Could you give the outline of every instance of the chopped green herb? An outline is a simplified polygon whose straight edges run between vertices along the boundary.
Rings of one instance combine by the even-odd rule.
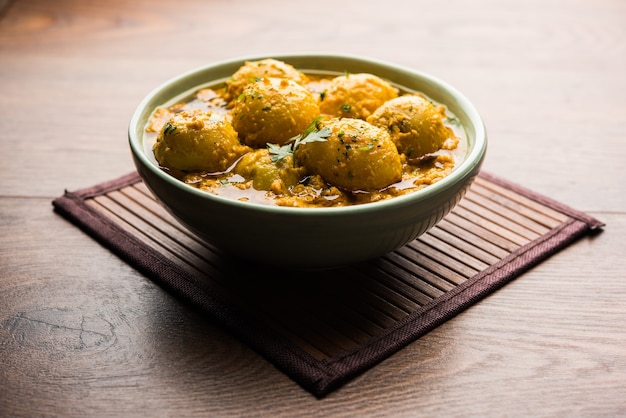
[[[167,122],[164,127],[164,128],[163,132],[165,136],[171,134],[178,128],[174,126],[169,122]]]
[[[280,161],[288,156],[293,154],[295,150],[292,150],[292,144],[288,144],[281,146],[274,144],[268,144],[267,145],[269,153],[271,154],[271,161],[276,162]]]
[[[317,129],[317,125],[322,118],[323,117],[318,117],[300,134],[293,137],[288,140],[286,145],[281,146],[274,144],[268,144],[268,150],[271,155],[271,162],[279,162],[291,154],[293,157],[293,164],[296,165],[295,154],[300,145],[312,142],[325,142],[332,131],[328,128]]]
[[[345,104],[340,106],[340,109],[345,112],[350,112],[351,110],[351,105],[347,104]]]

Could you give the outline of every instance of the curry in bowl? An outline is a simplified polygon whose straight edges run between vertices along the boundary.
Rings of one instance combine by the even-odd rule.
[[[213,194],[241,201],[289,207],[339,207],[379,201],[420,190],[444,178],[466,157],[467,137],[456,117],[444,106],[435,102],[422,93],[393,84],[374,74],[313,71],[302,72],[286,62],[268,58],[246,62],[227,79],[203,86],[156,109],[147,123],[143,141],[145,150],[161,168],[188,185]]]

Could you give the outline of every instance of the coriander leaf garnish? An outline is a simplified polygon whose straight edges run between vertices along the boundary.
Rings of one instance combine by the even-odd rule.
[[[178,127],[173,126],[170,122],[166,122],[165,126],[163,131],[164,135],[168,135],[174,132],[177,128]]]
[[[271,161],[276,162],[280,161],[288,156],[293,154],[292,144],[288,144],[281,146],[274,144],[267,144],[268,150],[271,155]]]
[[[312,142],[325,142],[332,131],[326,127],[319,130],[317,126],[322,117],[318,117],[312,121],[310,125],[301,133],[289,139],[286,145],[281,146],[274,144],[267,144],[268,150],[271,156],[270,158],[272,162],[278,162],[290,155],[293,157],[293,164],[296,165],[295,154],[300,145]]]

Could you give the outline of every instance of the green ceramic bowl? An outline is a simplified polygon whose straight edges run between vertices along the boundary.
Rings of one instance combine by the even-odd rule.
[[[217,247],[236,256],[261,263],[300,268],[326,268],[340,266],[378,257],[398,249],[427,231],[445,216],[459,202],[478,173],[486,152],[487,140],[485,128],[477,110],[462,94],[443,81],[415,70],[384,62],[356,56],[329,54],[283,54],[270,57],[284,61],[303,71],[330,71],[338,74],[368,72],[377,75],[405,88],[421,91],[435,101],[445,105],[460,121],[468,140],[466,159],[449,175],[435,184],[415,192],[383,201],[348,207],[326,208],[296,208],[271,206],[233,200],[201,191],[185,184],[160,169],[143,143],[144,127],[156,107],[189,93],[199,86],[228,78],[246,61],[258,60],[269,56],[244,57],[217,63],[183,74],[168,81],[151,92],[139,105],[131,119],[129,127],[129,142],[136,167],[144,182],[166,209],[186,227]]]

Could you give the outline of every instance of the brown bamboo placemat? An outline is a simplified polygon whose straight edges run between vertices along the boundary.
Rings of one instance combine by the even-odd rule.
[[[335,270],[308,272],[285,271],[246,263],[232,258],[193,235],[172,218],[155,200],[135,172],[123,177],[75,192],[68,192],[53,201],[54,209],[165,289],[204,313],[252,347],[295,381],[318,397],[322,397],[357,375],[365,371],[582,236],[604,226],[600,221],[546,197],[489,174],[481,173],[459,205],[432,230],[399,250],[375,260]]]

